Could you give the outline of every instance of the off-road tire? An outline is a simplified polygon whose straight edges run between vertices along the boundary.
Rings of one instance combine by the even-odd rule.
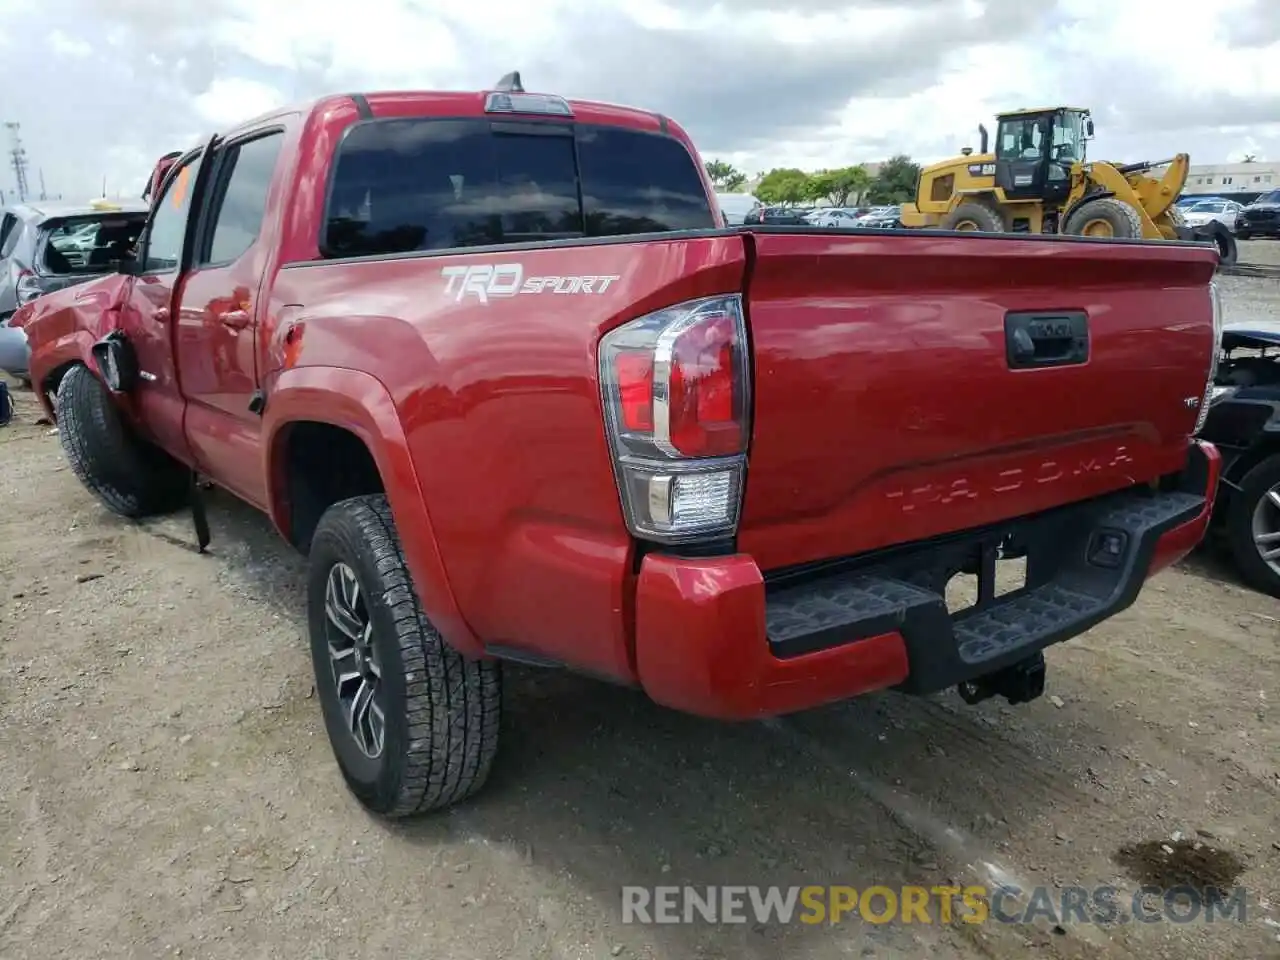
[[[1258,590],[1280,598],[1280,577],[1262,558],[1253,540],[1252,517],[1261,497],[1280,482],[1280,453],[1272,455],[1250,469],[1241,480],[1237,490],[1232,491],[1226,519],[1226,541],[1237,569],[1246,583]]]
[[[349,789],[368,810],[385,817],[400,818],[448,807],[468,798],[483,786],[490,772],[498,746],[501,710],[501,671],[497,661],[465,659],[448,645],[426,616],[412,585],[387,499],[380,494],[347,499],[330,507],[322,516],[310,545],[308,582],[308,619],[316,686],[331,747]],[[325,596],[330,570],[338,563],[344,563],[355,573],[372,630],[372,644],[381,665],[380,706],[386,716],[382,753],[374,759],[363,753],[350,732],[332,671],[326,628]]]
[[[135,519],[175,510],[189,502],[190,473],[184,466],[153,445],[138,437],[116,406],[108,389],[86,366],[78,365],[69,370],[61,380],[54,403],[60,441],[66,457],[78,479],[112,511],[122,516]]]
[[[942,219],[939,229],[948,230],[957,230],[959,225],[967,222],[974,224],[977,228],[976,232],[984,232],[999,233],[1004,232],[1004,224],[999,214],[983,203],[972,201],[967,201],[960,204]]]
[[[1140,239],[1142,235],[1142,222],[1136,210],[1127,204],[1114,198],[1106,197],[1085,202],[1070,213],[1062,233],[1070,235],[1083,236],[1084,225],[1093,220],[1104,220],[1110,225],[1115,239]]]

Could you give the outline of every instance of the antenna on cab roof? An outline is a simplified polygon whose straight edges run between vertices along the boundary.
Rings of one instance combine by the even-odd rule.
[[[520,93],[525,92],[518,70],[505,75],[499,80],[494,88],[497,91]]]

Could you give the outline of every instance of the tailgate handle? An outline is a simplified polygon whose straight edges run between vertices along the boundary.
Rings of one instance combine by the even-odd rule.
[[[1056,312],[1011,312],[1006,314],[1004,323],[1007,361],[1010,369],[1027,369],[1082,364],[1089,358],[1089,341],[1087,315],[1082,311],[1060,311]]]

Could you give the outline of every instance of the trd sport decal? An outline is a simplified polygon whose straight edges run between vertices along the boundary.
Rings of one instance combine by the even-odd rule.
[[[525,277],[522,264],[517,263],[444,267],[441,272],[446,282],[444,294],[459,302],[468,297],[473,297],[482,303],[487,303],[492,299],[507,298],[525,294],[553,293],[558,294],[603,294],[619,276],[557,276]]]

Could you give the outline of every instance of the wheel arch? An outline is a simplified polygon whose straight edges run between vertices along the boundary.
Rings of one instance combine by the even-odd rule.
[[[51,421],[56,423],[56,411],[53,399],[67,373],[76,366],[85,366],[94,377],[101,377],[91,352],[92,341],[88,334],[81,335],[77,333],[61,338],[48,348],[32,354],[28,368],[33,388],[42,407]]]
[[[1245,476],[1256,467],[1270,458],[1280,455],[1280,429],[1264,431],[1258,434],[1254,442],[1224,463],[1214,514],[1214,521],[1219,523],[1224,522],[1232,501],[1237,493]]]
[[[1262,462],[1280,454],[1280,430],[1264,431],[1259,434],[1254,444],[1234,459],[1227,470],[1224,470],[1223,478],[1237,485],[1247,474]]]
[[[304,552],[321,514],[332,502],[377,491],[385,494],[395,520],[409,571],[427,616],[450,644],[463,655],[483,656],[483,647],[461,615],[450,585],[399,414],[386,387],[372,375],[351,369],[324,367],[295,367],[281,373],[270,390],[264,412],[263,444],[269,511],[274,525],[289,542]],[[340,456],[344,467],[336,472],[318,470],[321,458],[329,464]]]

